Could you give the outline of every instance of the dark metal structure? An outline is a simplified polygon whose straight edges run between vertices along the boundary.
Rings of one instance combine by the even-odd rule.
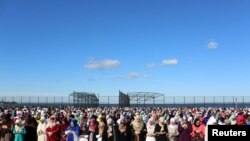
[[[130,105],[130,100],[128,95],[120,91],[119,92],[119,107],[129,107]]]
[[[128,94],[130,101],[131,105],[134,104],[132,105],[141,106],[145,106],[146,104],[149,105],[155,106],[155,101],[157,101],[157,104],[160,104],[165,102],[165,95],[160,93],[150,92],[132,92],[128,93]]]
[[[70,101],[72,101],[72,104],[76,106],[94,107],[100,106],[99,105],[99,100],[95,93],[83,92],[75,92],[74,90],[74,92],[70,94]]]

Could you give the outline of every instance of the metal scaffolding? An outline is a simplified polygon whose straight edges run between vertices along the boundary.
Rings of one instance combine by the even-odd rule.
[[[99,104],[99,100],[95,93],[83,92],[75,92],[74,90],[74,92],[70,94],[70,101],[72,101],[72,104],[75,105],[79,106],[92,107],[97,107]]]
[[[160,93],[150,92],[130,92],[132,93],[128,93],[129,98],[131,103],[136,104],[138,106],[143,104],[145,106],[147,104],[152,104],[150,105],[155,106],[155,101],[164,103],[165,99],[165,95]]]

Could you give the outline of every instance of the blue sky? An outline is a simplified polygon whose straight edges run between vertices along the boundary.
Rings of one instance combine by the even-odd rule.
[[[97,93],[101,95],[118,95],[118,91],[131,92],[143,91],[163,93],[170,96],[200,96],[217,95],[230,96],[249,95],[250,89],[250,48],[250,1],[246,0],[165,0],[76,0],[72,1],[60,0],[32,0],[28,1],[0,0],[0,96],[37,96],[41,95],[48,96],[66,96],[73,91],[85,91]]]

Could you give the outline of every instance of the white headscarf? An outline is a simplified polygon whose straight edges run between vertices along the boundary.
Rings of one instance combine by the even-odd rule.
[[[153,119],[154,118],[150,118],[147,123],[147,132],[152,134],[153,132],[154,134],[155,127],[155,123]],[[153,124],[152,125],[149,123],[153,122]]]

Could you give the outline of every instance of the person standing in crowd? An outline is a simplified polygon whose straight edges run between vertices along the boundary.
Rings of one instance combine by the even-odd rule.
[[[158,120],[158,116],[156,112],[156,110],[152,110],[151,114],[154,121],[157,121]]]
[[[37,123],[34,117],[30,117],[30,115],[27,119],[27,124],[26,122],[25,128],[27,133],[24,137],[24,140],[27,141],[36,141],[37,139]]]
[[[147,127],[147,134],[146,141],[156,141],[155,135],[154,130],[155,132],[155,120],[154,122],[153,118],[151,118],[148,120]]]
[[[170,124],[168,125],[169,137],[169,141],[177,141],[177,138],[179,134],[178,130],[178,126],[176,124],[175,118],[171,118],[170,120]]]
[[[191,134],[192,138],[192,141],[204,141],[205,131],[205,127],[201,122],[199,118],[197,118],[194,120],[194,124],[192,126],[192,130],[193,130]]]
[[[244,116],[242,111],[238,113],[237,120],[237,125],[245,125],[246,124],[246,120]]]
[[[117,140],[120,141],[130,141],[130,134],[128,125],[125,121],[125,119],[121,119],[118,126],[117,136]]]
[[[211,113],[211,116],[208,120],[205,127],[205,141],[208,141],[208,126],[211,125],[217,125],[217,121],[215,117],[215,113]]]
[[[70,126],[66,129],[65,134],[67,137],[67,141],[78,141],[79,139],[80,133],[80,129],[77,123],[77,120],[74,118],[73,118],[69,121],[71,121],[70,124]]]
[[[87,131],[88,121],[87,113],[85,112],[83,112],[82,117],[79,124],[80,128],[81,135],[86,135],[88,130]]]
[[[247,114],[246,125],[250,125],[250,112]]]
[[[14,137],[14,141],[25,141],[24,138],[25,133],[26,135],[26,131],[25,127],[24,127],[21,119],[16,119],[15,123],[17,124],[15,125],[13,131]]]
[[[99,121],[98,126],[98,135],[96,136],[97,140],[98,141],[106,141],[107,139],[107,132],[106,128],[107,130],[106,126],[105,122],[106,122],[104,117],[100,116],[99,115],[98,123]]]
[[[117,139],[117,130],[115,129],[117,129],[115,124],[114,123],[112,118],[108,118],[107,121],[107,134],[108,138],[107,136],[107,141],[117,141],[116,137]]]
[[[134,120],[131,125],[131,131],[132,129],[131,133],[132,137],[131,140],[134,141],[145,141],[147,131],[146,130],[146,126],[142,119],[142,117],[138,114],[137,114],[134,119]]]
[[[155,128],[156,140],[159,141],[167,141],[168,131],[167,124],[166,126],[164,117],[160,117],[159,119],[159,123],[157,123]]]
[[[184,120],[180,122],[178,126],[178,130],[179,134],[178,141],[191,141],[192,126],[190,122],[185,119],[182,119]]]
[[[41,117],[40,119],[40,123],[38,125],[37,130],[38,140],[36,141],[47,141],[46,130],[47,124],[44,117]]]
[[[67,137],[65,134],[65,132],[68,126],[69,126],[68,121],[69,120],[65,117],[63,117],[61,123],[60,133],[61,137],[61,141],[66,141],[66,137]]]
[[[11,141],[12,135],[13,124],[11,123],[13,123],[11,119],[11,116],[8,112],[8,110],[5,110],[4,113],[2,120],[2,123],[0,128],[1,130],[1,134],[0,141]]]
[[[46,130],[47,136],[47,140],[50,141],[60,141],[60,127],[57,123],[56,125],[55,117],[53,116],[51,116],[49,120],[49,122],[48,126]]]
[[[88,138],[89,136],[89,141],[97,141],[96,136],[98,133],[98,124],[95,117],[91,117],[88,130],[89,131],[89,135]]]

